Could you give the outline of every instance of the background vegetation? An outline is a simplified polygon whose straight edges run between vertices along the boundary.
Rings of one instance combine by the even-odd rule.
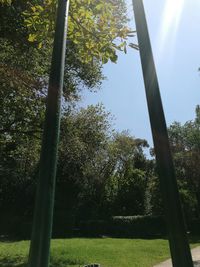
[[[126,8],[123,0],[109,1],[104,6],[103,1],[85,1],[84,9],[76,8],[81,2],[73,0],[71,5],[66,59],[62,114],[61,135],[57,176],[54,223],[53,236],[91,235],[138,236],[142,235],[156,236],[165,234],[165,227],[162,218],[163,214],[162,199],[160,193],[153,148],[151,149],[152,157],[146,157],[145,152],[148,147],[147,141],[130,135],[128,130],[120,133],[112,130],[112,115],[107,112],[102,105],[90,106],[84,109],[77,108],[77,103],[80,97],[80,91],[84,88],[91,90],[97,90],[100,86],[103,78],[101,66],[109,60],[116,62],[118,49],[126,52],[127,40],[134,33],[127,27]],[[0,1],[0,118],[0,212],[1,216],[0,229],[0,234],[22,238],[29,237],[33,213],[34,201],[45,106],[54,24],[56,1],[44,1],[43,5],[38,0],[30,1],[14,0],[12,1]],[[198,232],[198,227],[200,211],[200,169],[199,165],[200,149],[200,109],[197,105],[195,119],[182,124],[175,122],[169,127],[169,134],[183,207],[189,231]]]

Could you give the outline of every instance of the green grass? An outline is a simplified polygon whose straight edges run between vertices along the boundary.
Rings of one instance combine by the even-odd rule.
[[[161,262],[169,257],[168,241],[161,239],[152,240],[136,239],[121,239],[105,238],[99,239],[74,238],[70,239],[63,239],[53,240],[52,243],[51,267],[78,267],[90,263],[100,263],[102,267],[151,267],[155,264]],[[29,243],[28,241],[20,241],[18,242],[0,242],[0,267],[24,267],[26,266]],[[192,239],[192,244],[200,244],[199,239]]]

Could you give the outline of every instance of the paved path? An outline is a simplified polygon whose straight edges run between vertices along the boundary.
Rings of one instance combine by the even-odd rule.
[[[194,263],[194,267],[200,267],[200,246],[198,247],[197,247],[191,250],[192,254],[192,256]],[[166,261],[154,266],[155,267],[172,267],[172,263],[171,259],[167,260]]]

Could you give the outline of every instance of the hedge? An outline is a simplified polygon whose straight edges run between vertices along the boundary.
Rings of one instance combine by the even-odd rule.
[[[167,235],[167,231],[165,221],[163,216],[115,216],[108,220],[88,220],[82,221],[77,224],[78,234],[84,236],[106,236],[115,237],[136,238],[155,238],[162,237]],[[188,223],[187,227],[187,231],[192,235],[200,235],[200,219],[193,219]]]
[[[156,237],[166,235],[166,229],[164,221],[162,217],[142,216],[115,216],[108,220],[93,220],[81,221],[78,225],[79,230],[81,235],[92,236],[101,236],[106,235],[104,236],[121,237]]]
[[[116,216],[112,218],[111,225],[111,229],[110,229],[112,236],[121,237],[157,237],[161,236],[166,235],[166,228],[165,223],[163,217],[159,216],[128,216],[124,217],[120,216]]]
[[[64,219],[62,214],[57,215],[54,221],[53,232],[53,238],[59,237],[61,238],[77,236],[94,237],[99,237],[106,236],[113,237],[136,238],[156,238],[168,235],[167,234],[165,223],[163,217],[159,216],[115,216],[107,220],[90,220],[80,221],[75,223],[75,218],[69,218],[67,215]],[[31,222],[25,218],[19,217],[11,217],[3,216],[0,222],[0,236],[8,236],[8,238],[30,239],[31,233]],[[188,231],[191,235],[200,235],[200,219],[194,219],[189,222],[187,227]]]
[[[200,219],[194,219],[189,222],[188,223],[188,229],[190,233],[190,234],[195,235],[200,235]]]

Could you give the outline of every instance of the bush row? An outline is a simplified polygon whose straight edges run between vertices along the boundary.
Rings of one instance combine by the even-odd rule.
[[[144,216],[130,216],[126,217],[120,216],[115,216],[108,220],[92,220],[80,222],[79,226],[80,228],[80,233],[87,236],[103,236],[101,235],[116,237],[156,237],[166,235],[166,230],[165,223],[162,217]]]
[[[76,236],[96,237],[103,236],[132,238],[136,237],[137,238],[155,238],[165,236],[167,234],[165,222],[162,216],[130,216],[126,217],[120,216],[116,216],[106,220],[89,220],[81,221],[77,223],[73,220],[69,218],[65,218],[65,222],[61,217],[56,219],[54,222],[53,233],[53,237],[63,237],[61,238]],[[6,235],[10,237],[16,237],[22,239],[29,239],[31,235],[31,222],[19,217],[16,217],[9,221],[7,220],[0,220],[0,236]],[[191,234],[196,235],[200,235],[200,219],[196,219],[188,222],[188,230]]]
[[[165,221],[162,216],[115,216],[108,220],[89,220],[80,222],[78,225],[80,235],[87,236],[100,236],[123,237],[139,237],[137,238],[150,237],[155,238],[165,236],[167,235],[167,231]],[[187,223],[187,231],[192,235],[200,235],[200,219],[194,219]]]

